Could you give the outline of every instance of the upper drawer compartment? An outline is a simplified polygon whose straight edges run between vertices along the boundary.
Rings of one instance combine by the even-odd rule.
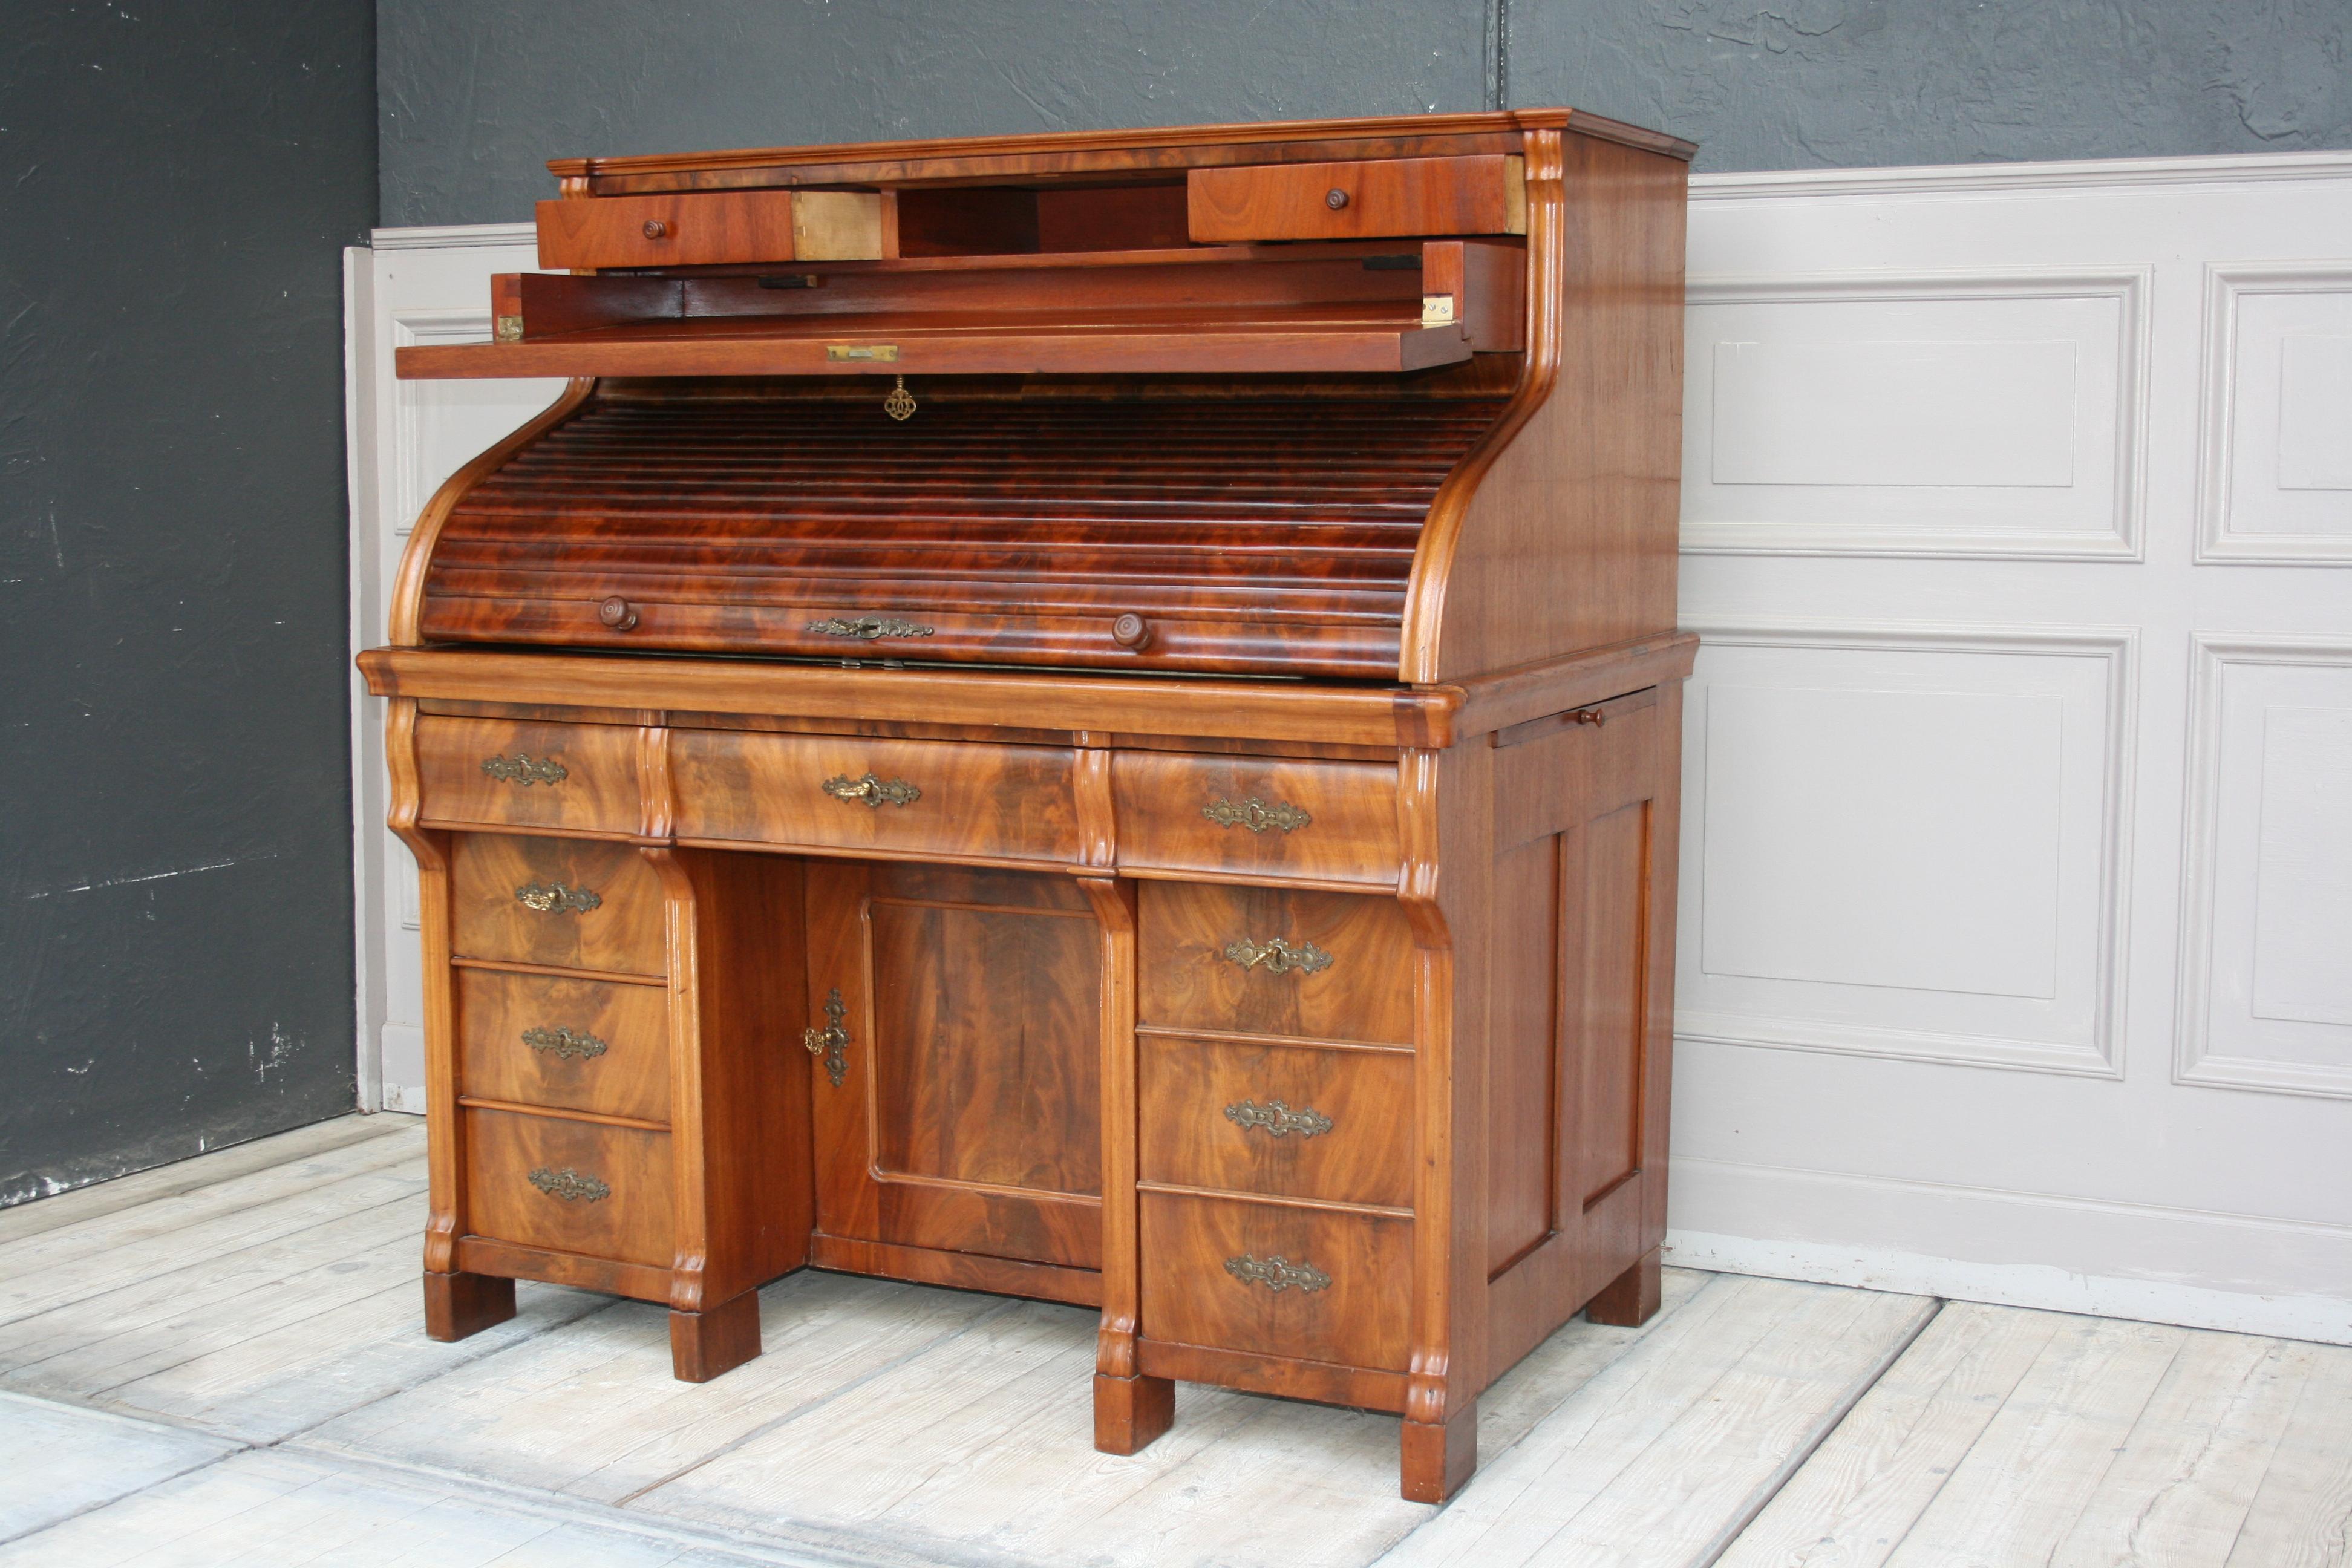
[[[1174,1030],[1270,1035],[1408,1045],[1412,1042],[1413,952],[1405,916],[1394,899],[1148,880],[1139,888],[1139,1023]]]
[[[652,975],[664,974],[665,896],[657,876],[635,848],[620,843],[463,833],[454,838],[449,876],[455,954],[464,957]]]
[[[809,735],[674,730],[670,741],[676,832],[681,838],[958,858],[1075,863],[1079,858],[1071,752],[1063,749]]]
[[[1514,153],[1467,156],[1192,169],[1189,174],[1189,229],[1194,242],[1357,238],[1526,233],[1524,160]]]
[[[638,730],[619,726],[520,722],[425,717],[416,722],[415,742],[424,821],[433,823],[537,826],[593,832],[635,833],[639,827]]]
[[[750,191],[742,192],[604,197],[541,201],[537,207],[540,265],[548,268],[656,268],[775,261],[878,258],[881,254],[881,198],[876,193]]]
[[[1113,779],[1120,866],[1128,868],[1339,881],[1393,889],[1398,874],[1397,773],[1391,764],[1121,752],[1113,760]]]

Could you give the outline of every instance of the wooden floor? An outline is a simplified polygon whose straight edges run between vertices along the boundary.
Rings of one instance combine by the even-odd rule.
[[[1664,1310],[1638,1331],[1571,1322],[1482,1401],[1479,1477],[1443,1510],[1398,1500],[1393,1419],[1186,1387],[1174,1432],[1132,1460],[1091,1449],[1092,1311],[805,1272],[763,1292],[764,1356],[706,1386],[672,1382],[662,1312],[553,1287],[524,1285],[516,1320],[457,1345],[423,1338],[417,1279],[425,1171],[418,1123],[387,1117],[345,1120],[0,1214],[0,1564],[431,1564],[433,1568],[751,1563],[1356,1565],[1871,1565],[2146,1564],[2298,1568],[2352,1562],[2352,1350],[1734,1276],[1670,1272]]]

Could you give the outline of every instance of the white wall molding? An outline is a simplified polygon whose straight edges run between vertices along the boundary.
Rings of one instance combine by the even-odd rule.
[[[1681,1266],[2336,1343],[2352,1343],[2352,1226],[2216,1211],[1676,1156],[1672,1163],[1666,1261]],[[2311,1288],[2279,1291],[2263,1284],[2299,1275]]]
[[[2136,191],[2188,186],[2242,190],[2312,180],[2352,179],[2352,152],[2320,152],[1856,168],[1706,174],[1693,176],[1690,194],[1695,202],[1829,197],[1973,196],[2049,193],[2068,195],[2102,187]]]
[[[1694,276],[1685,287],[1692,337],[1687,367],[1686,448],[1681,548],[1685,553],[1906,556],[1976,559],[2137,560],[2142,553],[2151,268],[2135,267],[1820,271],[1744,277]],[[1846,479],[1826,488],[1779,479],[1719,489],[1697,465],[1704,457],[1719,465],[1723,391],[1712,356],[1701,357],[1717,314],[1735,315],[1728,330],[1748,329],[1770,308],[1818,324],[1823,307],[1866,307],[1850,327],[1879,341],[1844,345],[1924,352],[2048,349],[2066,342],[2071,363],[2100,346],[2095,340],[2017,342],[2016,332],[2112,331],[2112,374],[2072,389],[2066,482],[1951,481],[1893,471],[1874,484]],[[2022,384],[1944,387],[1941,395],[1979,412],[2059,389]],[[2112,323],[2061,322],[2049,311],[2010,313],[2005,330],[1990,319],[1997,306],[2086,302],[2112,307]],[[2103,471],[2075,474],[2071,453],[2103,436],[2108,449]],[[1740,504],[1778,503],[1799,515],[1748,518],[1718,513]],[[2063,509],[2077,489],[2095,498],[2096,527]],[[1894,315],[1899,306],[1950,308],[1941,327],[1926,326],[1917,309]],[[1888,408],[1885,416],[1901,425],[1936,419],[1934,411]],[[2001,525],[1959,520],[1979,510],[2011,514]],[[1986,319],[1975,335],[1965,335],[1964,314]],[[1824,429],[1824,438],[1847,434],[1866,452],[1869,437]],[[1924,337],[1937,330],[1955,336],[1943,343]],[[1999,449],[1987,449],[1979,460],[1999,462]]]
[[[2099,817],[2089,1028],[2081,1039],[2036,1039],[2003,1034],[1895,1027],[1693,1004],[1700,979],[1685,956],[1675,1028],[1678,1040],[2104,1079],[2122,1077],[2118,1038],[2126,960],[2125,910],[2133,805],[2137,634],[2130,628],[1869,623],[1826,619],[1742,620],[1694,617],[1683,627],[1702,637],[1702,661],[1710,648],[1829,649],[2041,657],[2101,663]],[[1704,828],[1706,753],[1705,737],[1685,736],[1685,862],[1704,889],[1707,850]],[[1706,918],[1704,891],[1692,900],[1687,878],[1682,909],[1686,952]],[[1702,700],[1707,674],[1703,667],[1693,693]],[[1695,700],[1686,710],[1697,723],[1705,703]]]
[[[2241,441],[2258,431],[2276,437],[2286,390],[2273,374],[2241,397],[2241,318],[2247,301],[2303,296],[2336,300],[2335,335],[2352,360],[2352,259],[2331,262],[2234,262],[2206,267],[2197,558],[2201,563],[2305,565],[2352,564],[2352,480],[2333,487],[2341,524],[2332,530],[2298,531],[2236,525],[2242,500],[2234,492],[2252,464],[2241,462]],[[2352,447],[2352,395],[2345,407],[2322,414],[2330,425],[2341,424],[2338,439]]]
[[[2228,803],[2224,786],[2224,724],[2229,716],[2228,674],[2233,668],[2341,671],[2347,711],[2352,713],[2352,638],[2274,636],[2257,638],[2199,633],[2193,637],[2181,920],[2179,949],[2174,1079],[2178,1084],[2352,1100],[2352,1025],[2336,1026],[2341,1060],[2299,1060],[2217,1047],[2214,1037],[2217,924]],[[2340,962],[2352,967],[2352,931],[2338,933]],[[2259,817],[2261,802],[2237,802],[2240,818]],[[2252,932],[2239,932],[2247,969],[2252,968]],[[2347,796],[2342,810],[2352,817],[2352,796]],[[2253,867],[2258,890],[2263,868]]]
[[[371,230],[371,248],[380,251],[412,250],[434,251],[488,247],[520,247],[536,249],[536,224],[530,222],[428,226],[379,227]]]

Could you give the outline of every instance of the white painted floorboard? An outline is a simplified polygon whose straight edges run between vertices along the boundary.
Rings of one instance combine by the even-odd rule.
[[[313,1129],[0,1215],[0,1564],[430,1564],[434,1568],[709,1568],[736,1563],[1217,1568],[1562,1564],[1577,1568],[2352,1568],[2352,1349],[1744,1277],[1669,1270],[1662,1312],[1638,1330],[1571,1322],[1480,1401],[1480,1474],[1443,1510],[1398,1500],[1394,1418],[1186,1386],[1172,1432],[1132,1459],[1093,1452],[1089,1400],[1096,1314],[1077,1309],[831,1275],[798,1274],[761,1292],[764,1355],[710,1384],[671,1380],[664,1314],[653,1307],[527,1283],[517,1320],[453,1346],[423,1338],[417,1270],[423,1212],[422,1139],[415,1124],[389,1117]]]

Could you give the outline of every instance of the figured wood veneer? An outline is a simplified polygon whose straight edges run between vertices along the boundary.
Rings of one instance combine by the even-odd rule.
[[[566,969],[659,974],[666,972],[662,904],[656,879],[636,852],[625,845],[477,833],[453,835],[450,900],[455,927],[453,952],[459,956],[549,965]],[[594,895],[595,908],[540,910],[524,904],[518,892],[525,888],[561,889]]]
[[[468,968],[458,971],[455,982],[461,1043],[458,1068],[461,1093],[469,1098],[572,1110],[667,1123],[671,1101],[667,996],[659,987],[561,978]]]
[[[637,829],[641,813],[635,755],[639,739],[634,727],[420,718],[415,737],[421,790],[420,820],[435,825],[520,826],[591,833],[632,834]]]

